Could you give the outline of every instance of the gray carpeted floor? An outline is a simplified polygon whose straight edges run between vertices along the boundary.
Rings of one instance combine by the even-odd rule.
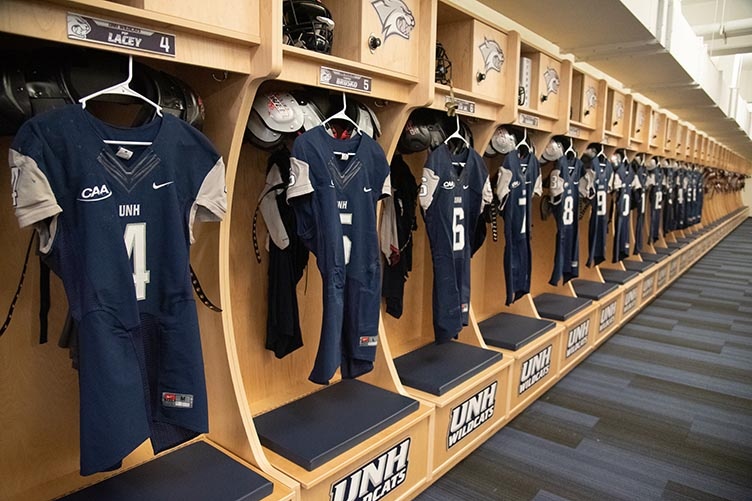
[[[535,403],[417,498],[421,501],[446,500],[709,500],[713,499],[752,500],[752,220],[747,220],[603,345]]]

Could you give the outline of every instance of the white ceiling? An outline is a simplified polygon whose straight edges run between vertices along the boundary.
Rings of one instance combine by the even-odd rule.
[[[484,4],[522,25],[560,47],[562,53],[574,55],[576,61],[586,62],[617,80],[632,91],[642,94],[679,117],[691,123],[746,158],[752,159],[752,139],[734,120],[729,118],[666,49],[661,43],[657,20],[645,26],[634,14],[640,9],[647,10],[673,1],[665,0],[479,0]],[[730,80],[734,55],[745,54],[739,74],[739,94],[748,101],[752,100],[752,0],[682,0],[682,10],[690,25],[713,51],[715,66],[730,69],[725,79]],[[720,35],[721,23],[724,27],[725,39]],[[631,9],[624,5],[629,1]]]

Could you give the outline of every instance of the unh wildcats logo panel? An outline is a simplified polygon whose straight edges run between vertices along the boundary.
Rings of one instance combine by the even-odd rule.
[[[505,60],[503,51],[500,45],[494,39],[487,39],[484,35],[484,41],[478,46],[484,62],[484,72],[487,73],[492,70],[499,72]]]
[[[409,40],[410,35],[415,26],[415,19],[412,13],[403,0],[372,0],[371,4],[374,8],[378,16],[382,26],[382,34],[385,43],[393,34]]]

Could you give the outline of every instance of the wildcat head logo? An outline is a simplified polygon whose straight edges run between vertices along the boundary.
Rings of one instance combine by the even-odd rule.
[[[411,32],[415,26],[415,18],[403,0],[372,0],[370,4],[374,7],[382,25],[382,35],[385,41],[394,34],[402,37],[409,40]]]
[[[503,51],[498,43],[492,39],[490,40],[484,37],[484,41],[478,46],[484,62],[485,67],[484,72],[486,73],[492,70],[499,72],[505,60]]]
[[[593,86],[589,86],[585,94],[586,100],[587,109],[592,109],[596,107],[597,101],[597,95],[596,90]]]
[[[560,79],[558,73],[555,68],[548,67],[543,74],[546,85],[546,96],[553,94],[558,94],[560,83]]]
[[[83,18],[79,16],[69,14],[67,19],[68,29],[69,34],[74,37],[82,39],[86,39],[87,35],[92,31],[91,25]]]
[[[615,107],[615,119],[620,122],[624,115],[624,105],[622,101],[617,101]]]

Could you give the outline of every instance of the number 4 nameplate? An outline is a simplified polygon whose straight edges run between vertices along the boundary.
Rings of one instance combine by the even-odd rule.
[[[175,35],[153,31],[120,23],[72,13],[67,13],[67,35],[69,39],[78,40],[153,53],[175,57]]]

